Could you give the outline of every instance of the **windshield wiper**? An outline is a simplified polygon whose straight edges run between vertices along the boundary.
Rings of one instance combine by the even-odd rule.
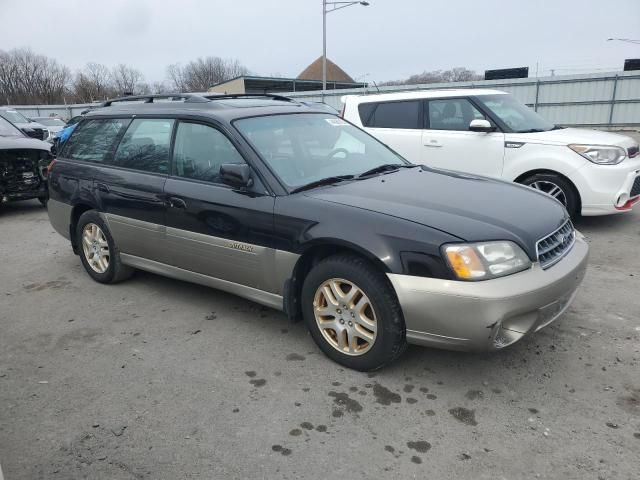
[[[395,171],[401,168],[414,168],[419,165],[405,164],[383,164],[378,166],[364,172],[358,175],[357,178],[362,178],[380,173]]]
[[[329,185],[354,178],[354,175],[341,175],[339,176],[334,176],[323,178],[295,188],[290,191],[290,193],[294,193],[315,188],[321,186],[325,185]]]
[[[538,133],[547,131],[549,130],[532,128],[533,129],[519,130],[514,133]]]

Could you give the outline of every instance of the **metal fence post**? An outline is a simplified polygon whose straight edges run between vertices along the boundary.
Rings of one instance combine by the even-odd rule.
[[[539,93],[540,85],[540,81],[538,77],[536,80],[536,89],[535,96],[534,111],[536,111],[537,113],[538,107]]]
[[[611,127],[613,118],[614,110],[616,104],[615,99],[616,101],[616,95],[618,80],[618,74],[616,74],[614,78],[613,91],[612,93],[611,104],[609,115],[608,126]]]

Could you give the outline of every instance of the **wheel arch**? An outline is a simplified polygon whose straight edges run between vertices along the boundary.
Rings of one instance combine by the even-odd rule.
[[[69,229],[70,236],[73,252],[77,255],[79,254],[78,247],[76,240],[76,235],[75,235],[78,222],[81,215],[86,212],[96,208],[87,202],[80,202],[73,206],[71,214]]]
[[[519,175],[513,180],[513,182],[521,184],[525,179],[531,176],[538,174],[547,174],[556,175],[564,180],[572,187],[577,199],[578,204],[577,207],[577,211],[581,212],[582,202],[580,193],[574,182],[565,175],[557,171],[543,168],[544,169],[536,169],[530,170]]]
[[[362,258],[384,273],[388,273],[390,270],[378,257],[359,246],[342,241],[333,239],[326,239],[317,241],[307,247],[297,261],[293,269],[291,276],[285,283],[283,303],[284,310],[290,321],[295,322],[302,320],[301,302],[300,299],[305,278],[314,266],[324,259],[337,254],[350,254]]]

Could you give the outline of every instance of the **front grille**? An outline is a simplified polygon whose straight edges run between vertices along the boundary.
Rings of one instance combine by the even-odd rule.
[[[538,260],[542,268],[545,269],[550,267],[559,261],[570,251],[574,244],[575,240],[575,230],[570,220],[567,220],[560,228],[537,242],[536,247]]]
[[[640,147],[637,145],[634,146],[629,148],[628,149],[628,154],[629,158],[633,158],[639,154],[640,152]]]
[[[636,177],[630,192],[630,197],[634,197],[640,195],[640,176],[639,176],[637,177]]]

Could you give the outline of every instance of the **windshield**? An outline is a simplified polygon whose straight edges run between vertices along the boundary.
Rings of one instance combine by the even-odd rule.
[[[329,177],[358,175],[377,167],[388,164],[407,164],[408,162],[375,139],[342,119],[333,115],[307,113],[303,114],[288,114],[248,118],[235,121],[234,125],[254,147],[263,159],[288,187],[295,188]]]
[[[0,116],[8,120],[13,123],[28,123],[28,121],[22,114],[17,111],[9,110],[2,110],[4,111],[0,111]]]
[[[0,136],[6,137],[9,136],[16,136],[20,137],[24,136],[23,133],[12,124],[0,116]]]
[[[480,95],[475,98],[505,124],[514,132],[527,132],[548,131],[554,129],[556,126],[539,115],[533,110],[521,103],[512,96],[507,94],[499,94],[495,95]]]
[[[65,123],[61,120],[57,118],[52,118],[46,117],[44,118],[36,118],[35,121],[42,124],[46,126],[57,126],[64,127]]]

